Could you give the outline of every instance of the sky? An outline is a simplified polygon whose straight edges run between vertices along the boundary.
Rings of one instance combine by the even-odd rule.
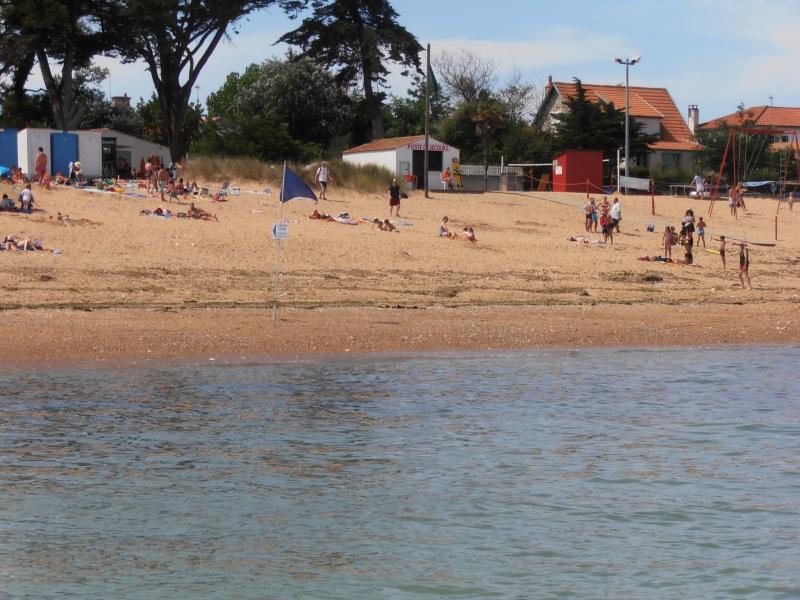
[[[505,0],[490,2],[483,0],[392,0],[398,19],[423,45],[430,43],[434,57],[441,50],[454,51],[464,48],[496,61],[500,83],[517,67],[525,80],[544,86],[550,74],[554,80],[569,81],[575,76],[588,83],[624,84],[624,67],[614,63],[614,57],[642,56],[641,62],[630,69],[631,85],[667,87],[685,118],[689,103],[699,105],[701,122],[733,112],[741,101],[748,106],[769,104],[771,95],[775,106],[800,106],[800,78],[795,75],[800,59],[800,0],[640,0],[636,2]],[[192,100],[217,90],[231,71],[242,72],[248,64],[284,55],[288,47],[273,44],[285,32],[299,25],[277,9],[256,13],[238,24],[238,33],[223,41],[201,74]],[[112,72],[104,87],[107,94],[149,97],[153,90],[149,74],[141,63],[123,65],[113,59],[102,57],[95,61]],[[391,93],[403,96],[410,83],[395,69],[389,80]],[[32,80],[29,85],[34,88],[41,82]]]

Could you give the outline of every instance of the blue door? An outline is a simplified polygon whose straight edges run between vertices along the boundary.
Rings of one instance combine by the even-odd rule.
[[[0,129],[0,166],[10,167],[18,165],[17,129],[4,128],[6,129]]]
[[[77,134],[67,133],[51,133],[51,170],[52,174],[61,173],[66,176],[69,172],[69,163],[78,161],[78,138]]]

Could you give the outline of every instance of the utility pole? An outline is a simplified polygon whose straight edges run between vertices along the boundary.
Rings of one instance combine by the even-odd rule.
[[[615,62],[625,65],[626,84],[625,85],[625,99],[626,103],[625,118],[625,176],[630,177],[629,166],[629,158],[630,154],[629,141],[629,115],[630,109],[629,86],[629,67],[638,63],[641,59],[640,55],[629,59],[614,58]],[[627,185],[624,189],[625,196],[627,194]]]

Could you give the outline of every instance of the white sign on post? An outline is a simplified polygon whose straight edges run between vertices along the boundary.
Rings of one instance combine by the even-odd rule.
[[[280,222],[274,224],[272,228],[272,238],[276,240],[287,240],[289,236],[288,235],[288,223],[284,222]]]

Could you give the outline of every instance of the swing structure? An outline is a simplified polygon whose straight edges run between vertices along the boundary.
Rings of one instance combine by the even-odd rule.
[[[739,127],[730,129],[727,142],[719,172],[714,183],[714,187],[708,213],[711,217],[717,199],[721,182],[728,157],[731,156],[733,176],[729,188],[734,190],[739,183],[746,182],[753,173],[764,150],[769,148],[771,136],[782,134],[790,135],[785,166],[780,173],[780,193],[783,194],[787,184],[800,185],[800,146],[796,129],[786,130],[771,128]],[[797,163],[797,180],[788,180],[789,169],[793,158]],[[760,136],[753,145],[752,149],[748,148],[750,136]]]

